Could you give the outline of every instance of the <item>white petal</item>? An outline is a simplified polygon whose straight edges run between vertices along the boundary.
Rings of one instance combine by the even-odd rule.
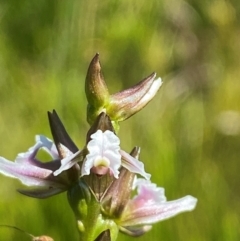
[[[151,182],[151,181],[140,178],[138,178],[134,180],[134,185],[133,189],[137,188],[137,195],[132,199],[136,200],[137,199],[142,200],[149,203],[157,203],[166,202],[165,192],[164,188],[160,187],[156,187],[158,186],[156,184]]]
[[[143,104],[145,105],[147,103],[155,96],[162,84],[162,81],[160,77],[158,79],[154,80],[153,84],[152,85],[148,91],[140,101],[139,101],[138,105],[142,105]]]
[[[73,166],[80,161],[81,157],[81,152],[79,149],[79,151],[71,155],[69,152],[69,156],[68,156],[61,160],[61,164],[60,168],[56,170],[53,174],[55,175],[53,176],[56,176],[63,172],[64,171],[69,169]]]
[[[28,186],[35,185],[41,186],[45,186],[49,185],[52,186],[56,186],[56,183],[52,180],[48,178],[52,173],[52,171],[47,169],[41,168],[36,166],[17,163],[9,161],[4,158],[0,157],[0,173],[4,174],[6,176],[19,179],[22,183]]]
[[[41,143],[42,145],[42,147],[45,151],[49,153],[53,159],[58,159],[59,157],[57,149],[54,143],[53,142],[53,141],[46,137],[42,135],[37,135],[35,138],[37,143]]]
[[[149,180],[151,176],[151,175],[145,172],[144,168],[144,164],[135,158],[133,157],[129,154],[122,150],[120,150],[120,154],[121,154],[123,160],[122,162],[122,166],[129,170],[129,171],[134,173],[139,174],[145,178],[145,179]]]
[[[194,209],[197,203],[197,199],[191,196],[186,196],[180,199],[172,201],[167,202],[164,193],[164,189],[156,186],[156,185],[145,180],[137,180],[138,193],[133,199],[128,202],[126,209],[125,209],[121,219],[121,226],[127,226],[146,225],[151,224],[167,219],[176,215],[182,212],[190,211]]]
[[[129,210],[124,213],[128,215],[123,215],[122,220],[123,223],[121,225],[125,226],[140,225],[152,224],[158,222],[175,216],[180,213],[188,211],[192,211],[195,207],[197,202],[197,199],[191,196],[186,196],[182,198],[177,200],[176,200],[163,203],[155,204],[152,203],[148,205],[143,205],[143,203],[133,201],[129,204],[128,209]]]
[[[89,152],[89,153],[83,163],[81,172],[82,176],[84,175],[88,175],[90,174],[90,170],[94,167],[94,172],[101,175],[102,173],[102,168],[104,167],[109,168],[111,174],[112,173],[116,179],[117,178],[118,178],[119,173],[118,169],[120,168],[121,164],[121,156],[119,152],[120,148],[119,143],[120,145],[120,141],[118,137],[112,132],[108,130],[104,132],[103,133],[100,129],[98,131],[91,135],[91,141],[88,142],[87,148]]]
[[[19,153],[16,158],[15,162],[17,163],[34,165],[38,166],[41,162],[37,160],[36,160],[35,156],[36,156],[39,149],[43,148],[52,158],[57,159],[59,158],[55,144],[49,139],[42,135],[38,135],[34,138],[36,139],[36,144],[28,149],[28,151],[24,153]]]

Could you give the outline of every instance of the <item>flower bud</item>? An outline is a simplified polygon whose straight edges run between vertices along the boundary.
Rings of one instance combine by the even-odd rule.
[[[99,54],[97,53],[92,60],[89,66],[86,78],[85,85],[85,91],[88,102],[88,106],[87,117],[89,124],[92,124],[95,119],[93,118],[99,115],[98,114],[102,112],[102,110],[108,102],[109,100],[109,93],[101,71],[101,67],[99,59]]]
[[[151,101],[158,91],[162,84],[161,78],[155,79],[157,73],[153,73],[134,86],[125,90],[119,92],[115,94],[110,95],[103,77],[99,60],[99,54],[96,54],[91,62],[88,70],[86,79],[85,90],[88,102],[87,113],[87,119],[90,125],[92,125],[101,112],[105,112],[110,118],[113,126],[116,132],[118,131],[119,127],[119,121],[122,121],[130,117],[139,111]]]
[[[109,108],[108,108],[107,112],[112,119],[115,120],[122,121],[128,118],[133,115],[139,111],[146,105],[151,101],[158,91],[162,83],[160,78],[156,79],[155,80],[156,74],[157,73],[152,73],[152,74],[134,86],[130,88],[117,93],[113,95],[111,95],[110,100]]]

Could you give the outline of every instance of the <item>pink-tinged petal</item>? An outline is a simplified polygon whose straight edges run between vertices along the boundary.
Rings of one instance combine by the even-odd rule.
[[[126,215],[122,217],[122,221],[121,225],[124,226],[140,225],[147,224],[151,224],[170,218],[175,216],[180,213],[184,212],[191,211],[195,208],[197,201],[197,199],[191,196],[186,196],[182,198],[174,201],[171,201],[164,203],[157,204],[157,203],[149,205],[139,206],[139,202],[135,202],[134,200],[130,203],[129,204],[128,210],[126,210]]]
[[[164,192],[164,188],[160,187],[156,187],[158,186],[154,183],[151,183],[150,181],[140,178],[136,178],[134,181],[133,185],[133,189],[137,188],[137,192],[138,194],[133,198],[135,201],[139,200],[139,202],[143,202],[145,206],[151,203],[159,203],[166,202],[167,199],[166,198]]]
[[[148,91],[138,103],[138,108],[142,108],[155,96],[162,84],[162,82],[161,78],[157,78],[152,84],[149,90]]]
[[[128,89],[119,92],[115,94],[110,96],[110,103],[108,109],[107,107],[107,112],[111,118],[111,119],[115,120],[122,121],[128,118],[139,111],[152,100],[153,97],[155,96],[162,84],[161,78],[159,78],[155,79],[156,75],[156,73],[154,73],[149,76],[134,86]]]
[[[104,132],[100,130],[91,135],[91,141],[88,142],[87,148],[89,152],[84,161],[82,166],[82,170],[81,175],[89,175],[91,170],[97,174],[101,175],[106,174],[109,168],[111,174],[117,179],[119,174],[119,169],[121,165],[121,156],[119,152],[120,150],[120,141],[118,137],[112,132],[108,130]]]
[[[36,159],[35,156],[36,156],[38,151],[42,148],[44,150],[54,159],[59,159],[58,153],[56,147],[52,141],[42,135],[37,135],[35,139],[36,139],[36,144],[32,147],[30,147],[28,151],[24,153],[19,153],[15,161],[16,163],[29,165],[41,166],[41,162]]]
[[[145,172],[144,168],[144,164],[124,151],[122,150],[120,150],[120,153],[122,157],[122,166],[129,170],[129,171],[134,173],[139,174],[145,178],[145,179],[149,180],[151,176],[151,175]]]
[[[41,143],[43,149],[54,159],[58,159],[59,157],[59,155],[56,147],[52,140],[49,139],[42,135],[38,135],[34,138],[36,139],[36,143]]]
[[[43,198],[51,196],[64,191],[68,188],[71,181],[74,178],[71,174],[71,178],[65,174],[57,177],[53,176],[53,172],[59,169],[61,165],[60,157],[58,153],[57,149],[54,143],[49,139],[39,134],[36,138],[36,144],[30,148],[27,152],[18,154],[15,162],[9,161],[2,157],[0,157],[0,173],[10,177],[19,179],[22,183],[28,186],[37,186],[36,188],[29,190],[20,190],[21,193],[29,196],[39,198]],[[35,157],[40,149],[42,149],[48,153],[54,160],[47,162],[41,162]],[[63,156],[69,157],[69,156],[74,158],[74,156],[70,150],[63,145],[59,144],[59,148],[61,149]]]
[[[32,147],[30,147],[28,151],[24,153],[19,153],[16,158],[15,162],[21,164],[32,165],[36,165],[34,164],[40,162],[34,158],[37,154],[38,150],[42,147],[41,143],[37,143]]]
[[[191,196],[186,196],[182,198],[174,201],[155,203],[151,198],[149,202],[143,198],[144,199],[137,198],[130,201],[129,202],[125,211],[121,219],[121,226],[129,226],[142,225],[151,224],[167,219],[176,215],[180,213],[193,210],[196,207],[197,199]]]
[[[52,171],[50,170],[31,165],[28,165],[9,161],[4,158],[0,157],[0,173],[10,177],[19,179],[22,183],[28,186],[36,185],[37,186],[53,186],[64,187],[64,184],[55,180],[52,176]]]
[[[82,158],[80,149],[79,151],[73,154],[68,153],[67,157],[65,157],[65,158],[61,160],[61,164],[60,168],[56,170],[53,174],[55,175],[53,176],[58,176],[60,174],[64,171],[69,169],[75,165],[76,163],[80,162]]]
[[[15,163],[23,165],[34,166],[54,171],[58,169],[60,166],[60,162],[58,154],[56,147],[53,142],[49,139],[41,135],[37,135],[39,136],[36,136],[36,144],[32,147],[30,147],[28,151],[24,153],[19,153],[16,158]],[[56,158],[57,159],[49,162],[42,162],[36,159],[37,152],[41,149],[42,149],[46,151],[52,158]]]

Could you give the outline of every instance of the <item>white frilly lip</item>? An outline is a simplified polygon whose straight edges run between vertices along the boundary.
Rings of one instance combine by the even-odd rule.
[[[98,130],[93,134],[91,136],[91,140],[88,142],[87,147],[88,153],[84,159],[83,151],[79,151],[73,154],[70,154],[66,157],[61,160],[61,167],[53,173],[54,175],[58,175],[62,172],[72,167],[74,164],[82,162],[81,167],[81,176],[88,175],[93,172],[99,175],[103,175],[109,172],[112,175],[117,179],[119,175],[119,170],[121,166],[125,167],[125,168],[134,173],[139,174],[148,180],[150,179],[151,175],[146,173],[144,169],[144,164],[124,151],[120,149],[120,141],[118,137],[112,132],[108,130],[104,131]]]
[[[125,167],[127,169],[131,172],[141,175],[147,179],[150,179],[150,175],[145,172],[143,163],[141,162],[124,151],[120,149],[120,141],[118,137],[112,132],[108,130],[104,132],[98,130],[97,132],[91,135],[91,140],[87,146],[89,153],[83,163],[82,168],[82,175],[89,175],[92,168],[93,168],[94,172],[100,175],[104,174],[104,167],[109,169],[110,173],[117,179],[119,175],[119,170],[121,166]]]
[[[89,152],[86,157],[83,163],[81,172],[82,176],[89,175],[92,168],[95,173],[100,175],[107,174],[102,171],[107,172],[109,170],[112,175],[117,179],[119,174],[119,169],[121,165],[120,145],[120,141],[118,137],[112,132],[108,130],[104,132],[100,130],[91,135],[91,140],[87,143],[87,148]]]

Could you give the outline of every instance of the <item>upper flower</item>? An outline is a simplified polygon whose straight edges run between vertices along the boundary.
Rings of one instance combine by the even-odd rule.
[[[85,148],[81,151],[76,152],[74,155],[70,155],[65,158],[61,160],[61,167],[53,173],[58,176],[61,172],[70,168],[77,163],[79,163],[81,170],[81,176],[88,175],[91,173],[89,172],[95,173],[99,175],[103,175],[108,173],[118,179],[119,173],[119,169],[123,166],[131,172],[139,174],[143,176],[144,178],[149,179],[150,175],[145,172],[143,163],[141,162],[124,151],[120,149],[120,140],[113,132],[109,130],[105,130],[97,129],[97,131],[90,135],[89,140]],[[109,117],[105,113],[101,113],[93,126],[96,126],[96,128],[101,128],[102,125],[106,126],[106,123],[109,123]],[[90,129],[91,132],[96,130],[94,129]]]
[[[147,103],[149,103],[158,91],[162,84],[161,78],[155,79],[157,73],[153,73],[134,86],[128,89],[124,90],[112,95],[109,94],[108,90],[101,71],[101,67],[99,59],[99,54],[96,54],[89,66],[86,78],[85,86],[85,90],[88,102],[87,117],[89,124],[93,123],[101,112],[106,112],[110,118],[115,129],[116,132],[119,129],[118,122],[126,119],[133,115],[143,108]]]

